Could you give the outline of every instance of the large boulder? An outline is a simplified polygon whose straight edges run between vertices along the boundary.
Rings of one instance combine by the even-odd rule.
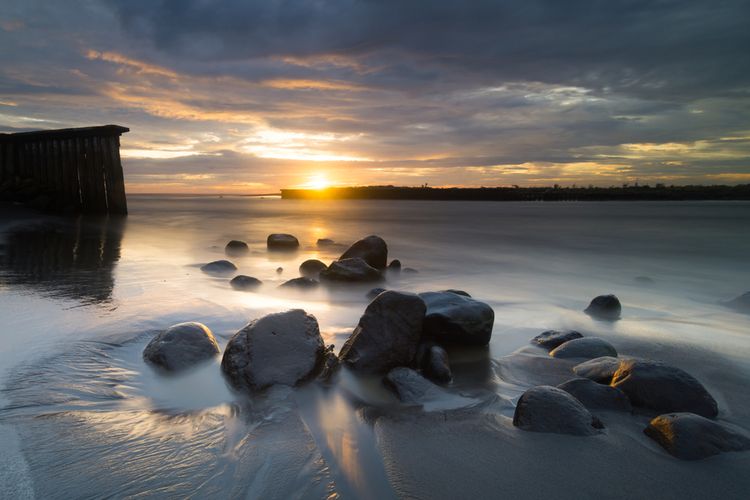
[[[199,268],[204,272],[210,274],[224,274],[233,272],[237,270],[237,267],[231,262],[227,260],[218,260],[203,265]]]
[[[601,295],[594,298],[584,312],[593,318],[598,319],[612,321],[620,319],[622,309],[620,301],[615,295],[610,294],[608,295]]]
[[[583,337],[582,333],[572,330],[561,331],[553,330],[548,330],[534,337],[531,341],[532,343],[544,348],[551,350],[566,342]]]
[[[603,426],[580,402],[568,393],[555,387],[547,386],[538,386],[528,389],[519,399],[513,416],[513,425],[527,431],[577,435],[585,436],[597,434]]]
[[[288,234],[277,233],[275,234],[270,234],[267,238],[267,250],[296,250],[299,246],[299,241],[295,236]]]
[[[300,277],[288,280],[280,285],[279,288],[289,289],[304,290],[310,290],[315,289],[321,284],[316,280],[311,278],[305,277]]]
[[[377,373],[384,374],[396,366],[412,366],[422,333],[425,310],[425,305],[422,299],[415,294],[392,291],[385,291],[377,296],[367,307],[357,326],[340,351],[339,358],[342,364],[355,371],[363,373]]]
[[[301,276],[308,278],[317,278],[321,271],[327,269],[326,264],[316,259],[308,259],[300,264],[299,269]]]
[[[684,460],[698,460],[725,452],[750,450],[750,436],[728,426],[692,413],[672,413],[655,417],[644,430],[645,434],[656,441],[669,453],[677,458]]]
[[[562,344],[551,351],[550,355],[557,358],[582,358],[591,359],[606,356],[617,357],[617,351],[610,343],[603,339],[596,337],[585,337],[571,340]]]
[[[261,390],[275,384],[294,386],[312,377],[322,368],[326,358],[326,351],[316,318],[300,309],[267,315],[253,321],[237,332],[230,340],[225,350],[221,367],[230,384],[237,390]]]
[[[570,394],[580,401],[586,408],[591,409],[622,411],[631,411],[632,408],[629,400],[625,393],[616,388],[601,384],[587,378],[574,378],[556,386]]]
[[[388,251],[386,242],[378,236],[370,235],[356,242],[343,253],[339,259],[342,260],[353,258],[361,258],[369,265],[377,269],[382,270],[386,268]]]
[[[213,358],[220,352],[219,347],[210,329],[201,323],[193,322],[186,322],[177,324],[158,334],[149,342],[143,352],[143,357],[145,361],[164,371],[171,372],[177,372]]]
[[[333,282],[364,283],[381,281],[383,277],[382,273],[369,265],[361,258],[350,258],[333,262],[330,266],[319,274],[321,281]]]
[[[731,308],[741,313],[750,314],[750,291],[745,293],[729,301],[722,303],[727,307]]]
[[[573,372],[579,377],[584,377],[601,384],[610,384],[613,377],[620,365],[621,360],[615,357],[607,356],[592,359],[579,364],[573,367]]]
[[[424,328],[424,334],[440,343],[449,343],[480,346],[487,345],[491,337],[494,320],[494,311],[489,305],[471,298],[451,292],[425,292],[420,295],[427,307]]]
[[[621,389],[627,395],[634,406],[641,407],[661,412],[690,412],[710,418],[716,417],[718,413],[717,403],[700,382],[686,372],[678,368],[654,361],[629,359],[631,360],[621,360],[619,366],[612,379],[611,386]]]
[[[230,240],[225,247],[225,253],[228,255],[240,255],[245,254],[249,252],[249,248],[247,244],[243,241],[237,240]]]
[[[256,278],[244,275],[236,275],[230,282],[230,286],[236,290],[249,291],[256,289],[262,285],[262,281]]]

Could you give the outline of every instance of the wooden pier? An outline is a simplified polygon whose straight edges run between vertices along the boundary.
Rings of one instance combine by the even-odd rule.
[[[130,129],[117,125],[101,126],[4,134],[0,134],[0,199],[24,202],[53,212],[70,213],[127,214],[127,205],[119,147],[119,137]]]

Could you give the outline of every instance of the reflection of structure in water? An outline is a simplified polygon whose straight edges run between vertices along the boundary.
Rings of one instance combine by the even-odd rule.
[[[124,221],[98,217],[92,218],[80,217],[72,220],[50,222],[12,228],[5,235],[0,234],[0,284],[15,286],[28,286],[53,297],[70,298],[86,303],[109,302],[114,284],[113,269],[119,258]]]

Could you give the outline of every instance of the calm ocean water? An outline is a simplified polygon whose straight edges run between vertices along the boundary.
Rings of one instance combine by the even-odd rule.
[[[750,320],[719,304],[749,290],[750,202],[513,203],[378,201],[302,201],[244,198],[130,196],[130,215],[124,220],[89,218],[68,220],[22,214],[0,217],[0,387],[0,441],[8,451],[0,461],[0,493],[61,498],[142,494],[186,496],[385,498],[410,495],[417,479],[410,482],[409,461],[394,449],[382,426],[373,427],[354,400],[394,405],[385,389],[344,378],[333,391],[276,389],[261,400],[241,401],[225,387],[216,362],[184,377],[163,379],[142,363],[140,353],[154,331],[182,321],[204,321],[222,343],[251,319],[297,306],[317,316],[325,341],[341,346],[366,306],[366,287],[296,293],[282,292],[276,286],[298,275],[297,266],[309,257],[331,262],[355,239],[374,233],[388,241],[389,256],[420,272],[387,283],[386,287],[417,292],[457,287],[494,306],[496,317],[493,339],[483,361],[457,354],[468,368],[456,374],[456,391],[482,386],[510,403],[530,384],[497,367],[544,328],[574,328],[608,338],[621,350],[681,364],[714,391],[727,419],[739,424],[750,422],[750,407],[738,388],[750,382]],[[232,238],[248,242],[251,252],[233,260],[241,272],[265,282],[255,294],[233,291],[227,279],[204,275],[197,266],[224,257],[224,245]],[[615,292],[623,304],[623,320],[613,324],[596,323],[581,312],[593,296]],[[302,247],[294,254],[268,254],[265,236],[276,231],[296,234]],[[610,438],[654,455],[639,433],[626,427]],[[317,248],[317,238],[331,238],[341,246]],[[496,411],[502,417],[512,416],[512,404]],[[687,475],[703,480],[694,470],[669,469]],[[723,467],[748,467],[747,459]]]

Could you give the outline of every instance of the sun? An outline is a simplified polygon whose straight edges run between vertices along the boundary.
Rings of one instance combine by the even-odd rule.
[[[309,178],[309,180],[305,185],[310,189],[319,190],[323,190],[331,186],[330,182],[325,174],[321,173],[317,173]]]

